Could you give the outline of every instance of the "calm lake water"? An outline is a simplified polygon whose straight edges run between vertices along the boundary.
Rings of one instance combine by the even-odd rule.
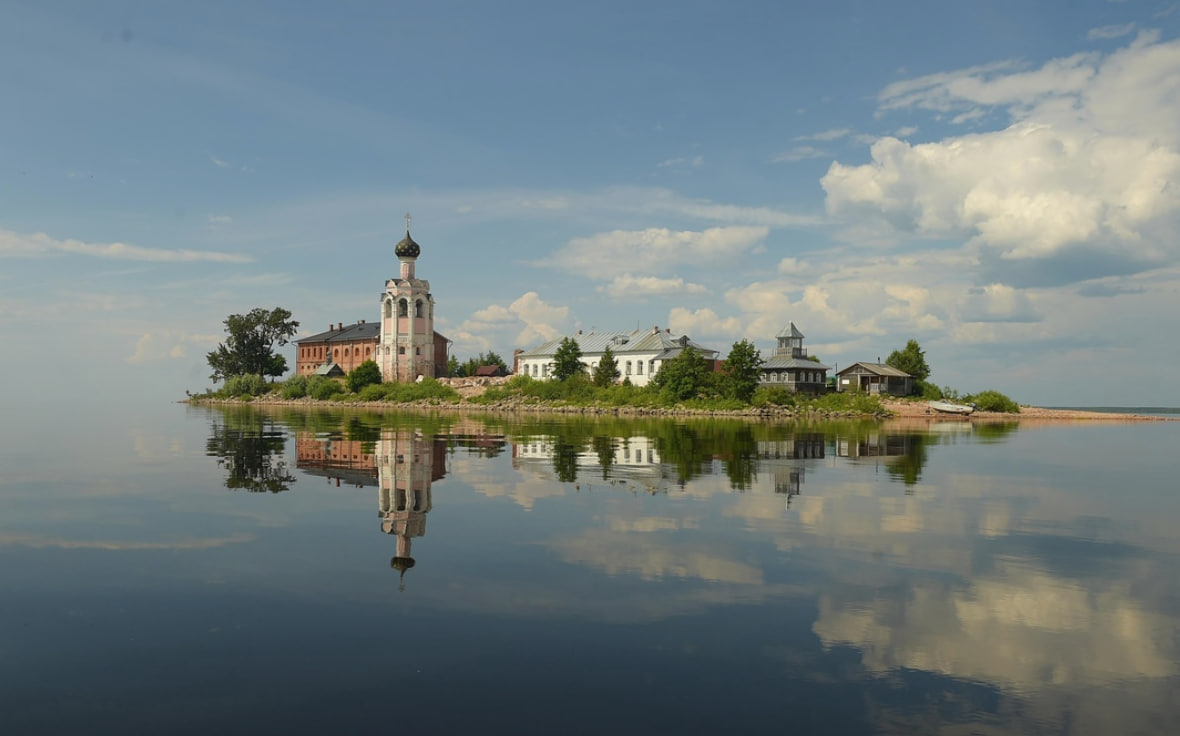
[[[423,733],[1178,734],[1180,727],[1180,497],[1176,479],[1180,422],[1019,427],[943,421],[916,433],[871,423],[745,424],[726,421],[603,421],[433,417],[168,406],[153,413],[79,418],[9,417],[0,462],[0,734]]]

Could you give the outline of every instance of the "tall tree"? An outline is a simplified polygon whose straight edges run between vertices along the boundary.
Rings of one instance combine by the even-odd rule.
[[[758,386],[763,360],[760,353],[750,341],[743,339],[733,344],[729,355],[723,364],[724,376],[724,390],[727,396],[745,402],[749,402]]]
[[[695,398],[706,383],[709,370],[705,358],[692,347],[686,347],[680,354],[671,360],[663,362],[660,369],[650,383],[655,389],[672,401],[682,401]]]
[[[349,390],[355,393],[368,386],[382,383],[382,376],[380,368],[374,360],[366,360],[359,365],[347,375],[347,382]]]
[[[213,351],[207,354],[207,361],[212,370],[211,379],[215,381],[238,375],[280,375],[286,370],[285,359],[280,365],[275,359],[274,347],[286,345],[296,333],[300,322],[291,320],[291,311],[278,307],[272,310],[256,308],[244,315],[230,314],[224,322],[228,338]]]
[[[585,365],[581,362],[582,352],[577,341],[569,337],[564,337],[554,355],[553,377],[557,380],[562,381],[581,373],[585,370]]]
[[[903,350],[894,350],[886,359],[886,364],[903,371],[914,377],[918,381],[925,381],[930,374],[930,369],[926,362],[924,352],[916,340],[910,339]]]
[[[615,383],[621,376],[617,361],[609,346],[607,345],[600,360],[593,370],[593,380],[594,384],[600,387],[606,387]]]

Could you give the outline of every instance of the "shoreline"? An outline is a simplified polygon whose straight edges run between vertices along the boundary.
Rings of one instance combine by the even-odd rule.
[[[924,400],[882,399],[884,414],[820,411],[799,412],[771,407],[751,407],[747,409],[714,411],[680,408],[659,408],[636,406],[571,406],[510,401],[493,404],[468,403],[466,395],[458,402],[441,402],[425,401],[405,403],[318,400],[310,398],[288,399],[267,396],[250,400],[192,397],[177,402],[192,405],[247,406],[251,405],[272,407],[354,409],[385,411],[512,414],[537,414],[638,417],[712,417],[757,420],[830,419],[861,419],[897,423],[915,427],[936,423],[981,423],[1016,422],[1032,424],[1055,423],[1132,423],[1180,421],[1180,416],[1167,416],[1022,406],[1019,414],[995,412],[977,412],[968,416],[940,414],[930,409]]]

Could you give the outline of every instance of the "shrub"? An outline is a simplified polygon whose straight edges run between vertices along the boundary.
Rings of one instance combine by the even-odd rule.
[[[307,396],[308,390],[308,380],[306,376],[294,376],[286,381],[282,386],[281,390],[281,394],[284,399],[297,399]]]
[[[347,377],[348,390],[358,394],[365,387],[382,383],[382,378],[380,368],[373,360],[366,360],[349,373]]]
[[[975,404],[978,410],[1008,413],[1019,413],[1020,409],[1017,403],[1002,393],[992,390],[987,390],[964,398],[964,400]]]
[[[755,390],[751,403],[754,407],[779,406],[795,406],[797,402],[796,394],[789,390],[781,387],[761,386]]]
[[[380,401],[386,398],[388,391],[387,384],[376,383],[363,386],[358,393],[358,399],[361,401]]]
[[[938,400],[944,398],[943,390],[939,388],[936,384],[923,380],[916,380],[914,386],[914,393],[926,400]]]
[[[234,397],[241,396],[261,396],[269,392],[269,386],[263,377],[256,375],[238,375],[226,379],[222,392],[226,396]]]
[[[318,375],[309,378],[307,389],[310,396],[318,400],[327,400],[346,391],[340,383],[333,379]]]
[[[443,384],[432,378],[425,378],[420,381],[409,383],[391,383],[381,384],[385,392],[384,400],[400,403],[428,400],[458,401],[459,393],[449,386]]]

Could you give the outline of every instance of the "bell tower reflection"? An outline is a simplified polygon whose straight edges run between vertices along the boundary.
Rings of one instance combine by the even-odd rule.
[[[446,443],[441,439],[423,436],[420,432],[412,430],[385,431],[376,446],[379,493],[379,514],[382,532],[397,537],[395,554],[390,563],[392,568],[399,572],[399,592],[405,588],[404,577],[406,572],[417,563],[412,555],[412,540],[424,536],[426,531],[426,516],[432,508],[431,484],[445,476]]]

